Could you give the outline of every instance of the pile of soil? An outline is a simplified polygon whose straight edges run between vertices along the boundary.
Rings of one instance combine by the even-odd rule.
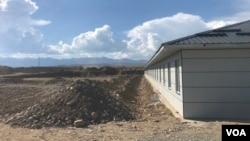
[[[66,83],[66,80],[64,78],[60,77],[56,77],[54,78],[44,82],[45,85],[48,85],[62,83]]]
[[[67,84],[62,85],[58,92],[42,100],[38,103],[28,107],[28,108],[20,112],[10,116],[5,122],[14,126],[19,126],[29,128],[56,127],[65,127],[69,126],[84,127],[91,124],[105,123],[111,121],[121,121],[134,119],[135,117],[130,109],[127,104],[117,98],[117,95],[113,95],[111,89],[116,89],[115,84],[119,82],[124,80],[120,78],[111,82],[105,81],[97,81],[85,79],[86,80],[75,80]]]

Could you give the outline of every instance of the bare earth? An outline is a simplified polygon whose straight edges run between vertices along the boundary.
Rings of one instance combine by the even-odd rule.
[[[249,122],[237,121],[203,121],[185,120],[175,117],[170,110],[163,105],[147,80],[141,75],[131,75],[123,82],[124,77],[116,76],[95,77],[94,80],[107,83],[116,78],[121,81],[116,86],[112,83],[114,86],[112,92],[122,96],[117,100],[119,100],[127,105],[135,115],[135,119],[125,120],[115,120],[102,123],[96,123],[94,122],[83,128],[76,128],[72,126],[61,127],[53,126],[43,126],[39,129],[25,128],[21,126],[12,126],[12,124],[8,123],[8,119],[20,112],[25,110],[29,107],[45,100],[52,95],[59,92],[66,82],[70,82],[80,78],[64,78],[65,82],[53,78],[22,78],[21,80],[13,81],[15,80],[2,81],[0,84],[0,140],[3,141],[100,141],[120,140],[129,141],[138,141],[181,140],[199,140],[221,140],[221,124],[249,124]]]

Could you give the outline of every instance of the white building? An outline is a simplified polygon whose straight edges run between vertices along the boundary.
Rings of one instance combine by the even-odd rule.
[[[209,118],[218,119],[250,119],[250,20],[244,22],[200,33],[168,42],[162,44],[158,50],[145,66],[145,76],[157,88],[166,99],[179,113],[182,117],[189,119]]]

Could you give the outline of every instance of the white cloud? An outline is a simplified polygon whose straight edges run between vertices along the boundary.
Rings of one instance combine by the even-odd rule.
[[[0,11],[6,11],[8,0],[1,0],[0,3]]]
[[[231,24],[236,23],[233,21],[226,21],[222,20],[218,20],[216,21],[212,21],[207,23],[207,25],[210,29],[214,29],[225,26]]]
[[[183,13],[179,13],[170,17],[164,17],[159,19],[155,19],[150,21],[145,22],[141,25],[137,26],[128,32],[127,36],[128,36],[129,40],[126,41],[128,49],[129,50],[135,52],[133,56],[138,58],[148,58],[152,56],[152,55],[162,43],[168,41],[181,37],[199,32],[206,30],[209,28],[206,22],[204,22],[202,18],[196,15],[187,14]]]
[[[37,58],[40,57],[36,54],[34,54],[28,53],[29,54],[24,53],[16,52],[18,53],[10,54],[7,56],[5,57],[16,58]]]
[[[200,16],[182,13],[177,14],[169,17],[165,17],[144,22],[143,24],[139,25],[128,31],[127,35],[127,39],[122,41],[114,38],[113,33],[109,25],[104,25],[103,27],[97,28],[93,31],[89,31],[81,34],[73,38],[70,44],[61,41],[56,45],[50,45],[48,50],[52,53],[59,54],[69,54],[78,55],[80,54],[84,57],[102,57],[102,56],[119,59],[120,58],[146,59],[149,59],[162,43],[178,38],[182,37],[199,32],[218,27],[227,24],[222,21],[221,23],[217,21],[205,22]]]
[[[32,20],[30,23],[30,25],[41,26],[47,25],[51,23],[51,21],[43,20]]]
[[[49,45],[46,47],[42,48],[43,44],[43,34],[37,30],[37,26],[44,26],[49,24],[52,22],[42,19],[33,19],[31,16],[40,8],[31,0],[0,0],[0,45],[0,53],[9,53],[9,56],[16,57],[37,57],[36,53],[44,56],[60,58],[81,57],[104,57],[102,56],[118,59],[122,58],[141,59],[148,59],[152,56],[162,43],[175,39],[199,32],[220,27],[249,19],[250,15],[250,0],[238,0],[235,4],[236,10],[239,10],[234,15],[227,17],[222,17],[208,21],[206,21],[198,15],[194,15],[185,13],[178,13],[174,15],[151,20],[145,22],[129,30],[126,34],[127,38],[125,39],[119,39],[115,37],[109,25],[105,25],[94,30],[82,33],[72,39],[71,43],[65,43],[64,41],[60,41],[55,45]]]
[[[127,39],[122,41],[114,38],[113,33],[108,25],[104,25],[103,27],[97,28],[93,31],[89,31],[81,34],[73,38],[71,44],[65,43],[61,41],[56,45],[50,45],[49,50],[53,53],[64,55],[65,54],[69,55],[70,54],[78,55],[80,57],[101,57],[103,56],[118,59],[122,58],[143,59],[149,59],[155,52],[159,48],[162,43],[175,39],[200,32],[220,27],[238,22],[240,22],[233,18],[217,20],[207,21],[203,20],[201,16],[196,15],[181,13],[174,14],[176,15],[147,21],[135,27],[127,32]]]
[[[175,15],[169,17],[165,17],[144,22],[143,24],[137,26],[129,31],[127,37],[130,39],[126,40],[127,46],[130,51],[135,53],[130,53],[130,57],[131,56],[138,58],[144,58],[149,59],[159,47],[161,43],[162,43],[199,32],[207,30],[221,27],[239,22],[249,20],[250,14],[250,0],[238,0],[240,1],[235,1],[234,5],[238,12],[231,16],[226,17],[222,17],[210,21],[206,21],[198,15],[194,15],[182,13],[178,13]]]
[[[29,14],[32,14],[37,11],[35,10],[38,10],[38,5],[37,7],[36,3],[31,0],[24,0],[25,2],[29,4],[30,9],[29,10]],[[25,5],[26,5],[26,4],[25,3]]]
[[[63,54],[67,53],[78,54],[83,54],[86,56],[98,56],[102,55],[107,56],[109,55],[123,50],[126,49],[125,43],[124,43],[120,40],[116,39],[113,37],[113,33],[108,25],[104,25],[103,27],[97,28],[93,31],[89,31],[81,34],[73,38],[72,42],[71,44],[65,43],[61,41],[56,45],[51,45],[49,46],[49,50],[54,53],[58,53]]]
[[[50,24],[50,21],[47,21],[42,19],[36,20],[31,17],[33,13],[35,13],[38,9],[38,5],[37,7],[36,3],[31,0],[1,0],[0,3],[0,36],[3,38],[0,38],[0,51],[3,53],[24,52],[38,52],[41,48],[42,44],[43,34],[39,31],[37,30],[35,26],[41,26],[45,25]]]
[[[250,0],[236,0],[238,1],[233,1],[233,3],[232,3],[235,8],[236,11],[238,11],[234,14],[230,16],[225,17],[221,17],[208,22],[208,27],[213,29],[216,28],[239,22],[249,20],[250,14],[250,8],[249,10],[250,4]]]

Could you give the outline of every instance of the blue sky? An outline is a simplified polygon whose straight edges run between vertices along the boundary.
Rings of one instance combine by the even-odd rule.
[[[0,57],[7,57],[24,58],[26,57],[37,58],[38,56],[43,57],[66,58],[79,57],[106,57],[118,59],[124,58],[137,59],[149,59],[159,47],[161,43],[188,35],[207,30],[250,19],[250,0],[208,0],[210,1],[185,0],[93,0],[0,0]]]

